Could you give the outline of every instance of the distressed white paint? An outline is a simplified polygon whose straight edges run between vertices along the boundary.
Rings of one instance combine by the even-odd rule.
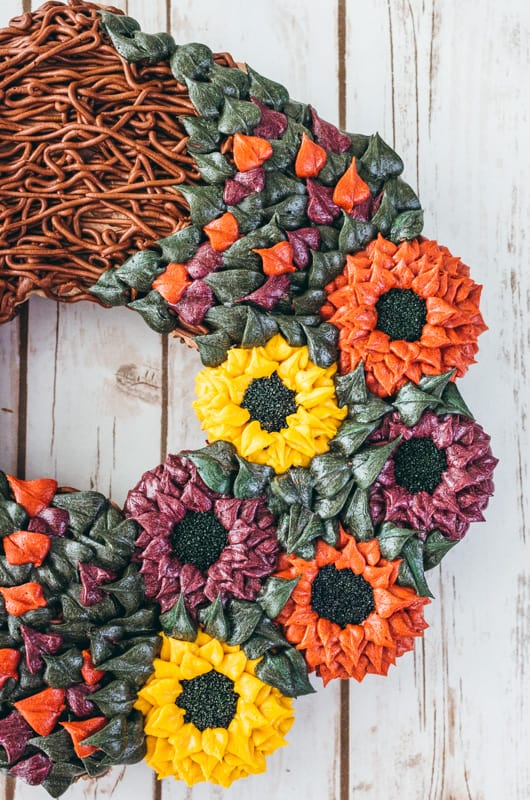
[[[529,643],[530,562],[527,543],[529,438],[528,433],[529,303],[530,288],[525,247],[530,205],[530,165],[526,152],[530,135],[528,111],[530,6],[526,0],[466,0],[346,0],[347,128],[357,132],[379,131],[404,156],[407,180],[418,187],[426,213],[425,234],[439,240],[471,265],[474,278],[485,285],[483,311],[491,330],[482,337],[480,359],[461,384],[471,408],[493,437],[494,450],[501,460],[496,476],[497,492],[485,524],[476,526],[431,578],[436,599],[426,612],[431,626],[414,655],[405,656],[386,680],[371,677],[350,689],[350,794],[352,798],[422,800],[530,800]],[[157,463],[163,452],[201,445],[204,436],[190,410],[193,374],[199,367],[197,355],[170,340],[165,361],[161,339],[149,331],[135,314],[83,305],[58,307],[38,298],[30,303],[28,371],[28,418],[26,463],[27,477],[55,473],[60,482],[110,493],[119,503],[143,471]],[[174,0],[170,13],[176,41],[203,40],[287,84],[292,96],[311,101],[327,119],[338,120],[337,3],[313,0],[256,4],[234,0]],[[339,686],[300,700],[290,746],[271,758],[269,771],[224,791],[204,787],[190,791],[169,780],[160,786],[163,798],[274,800],[295,795],[328,800],[339,798]],[[19,383],[19,323],[0,327],[0,467],[15,470],[17,458]],[[150,770],[141,765],[113,772],[97,782],[82,781],[68,792],[69,800],[153,796],[154,786]],[[121,0],[120,7],[140,20],[146,30],[164,30],[168,15],[165,0]],[[45,792],[19,784],[15,791],[16,800],[45,800]],[[21,2],[2,0],[0,24],[21,10]],[[161,441],[161,421],[167,412],[167,441]],[[167,379],[169,406],[163,409],[162,387]]]

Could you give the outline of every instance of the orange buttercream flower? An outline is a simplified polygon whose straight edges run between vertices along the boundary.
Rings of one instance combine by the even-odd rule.
[[[328,302],[322,307],[322,315],[339,328],[340,370],[342,374],[353,370],[363,360],[368,388],[380,397],[391,396],[408,380],[418,383],[423,375],[438,375],[455,368],[455,377],[461,377],[475,358],[478,335],[486,329],[479,307],[481,288],[469,276],[469,268],[445,248],[430,240],[405,241],[398,246],[380,236],[363,251],[347,256],[347,264],[342,274],[326,287]]]
[[[341,528],[338,543],[334,548],[319,539],[314,560],[308,561],[293,555],[281,557],[278,577],[287,579],[300,578],[277,622],[282,624],[286,638],[304,653],[309,671],[316,671],[326,685],[333,678],[354,678],[361,682],[367,673],[386,675],[391,664],[395,664],[396,658],[413,648],[414,637],[420,636],[427,626],[423,617],[423,607],[429,600],[416,594],[413,589],[396,584],[401,560],[388,561],[381,557],[378,541],[358,542]]]

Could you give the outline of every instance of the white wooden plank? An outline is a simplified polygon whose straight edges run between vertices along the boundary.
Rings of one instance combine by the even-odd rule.
[[[216,51],[229,51],[237,61],[246,61],[259,72],[286,85],[292,97],[312,103],[324,118],[337,122],[338,112],[336,12],[334,4],[330,4],[325,15],[320,14],[315,3],[306,3],[299,0],[286,5],[277,1],[268,3],[266,8],[238,0],[229,0],[221,7],[213,0],[204,0],[200,3],[180,0],[171,6],[171,30],[177,42],[203,41]],[[289,745],[268,758],[267,772],[235,783],[229,790],[230,800],[258,800],[292,796],[295,792],[308,798],[333,799],[339,797],[339,740],[340,686],[329,686],[324,692],[321,685],[318,694],[295,701],[295,722],[288,736]],[[171,452],[186,446],[201,446],[205,439],[191,410],[194,375],[201,366],[197,354],[175,349],[176,343],[169,341],[169,394],[168,447]],[[227,796],[226,791],[202,784],[185,794],[191,800],[210,800]],[[184,784],[167,780],[162,785],[163,800],[183,797]]]
[[[17,459],[19,427],[18,410],[20,373],[19,368],[19,352],[20,344],[18,319],[0,326],[0,438],[1,458],[0,469],[10,472],[16,471],[17,465]]]

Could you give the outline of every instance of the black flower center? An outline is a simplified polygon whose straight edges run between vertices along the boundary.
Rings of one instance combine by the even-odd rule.
[[[410,289],[402,289],[394,288],[381,295],[375,306],[378,316],[376,329],[385,333],[393,340],[402,340],[410,342],[418,341],[421,337],[423,327],[427,321],[426,301]]]
[[[430,437],[417,437],[401,443],[394,454],[394,472],[396,483],[412,493],[423,491],[432,494],[441,481],[442,475],[447,468],[447,462],[445,451],[437,447]]]
[[[252,380],[245,392],[241,406],[249,411],[251,419],[258,421],[263,429],[269,432],[279,431],[287,427],[286,417],[297,412],[297,406],[295,400],[296,392],[288,388],[283,382],[276,371],[269,377],[263,377]]]
[[[183,691],[176,701],[176,705],[185,710],[185,722],[194,724],[201,732],[208,728],[227,728],[235,715],[239,696],[234,690],[234,681],[213,669],[211,671],[188,680],[181,680]]]
[[[170,541],[175,555],[182,564],[192,564],[203,573],[217,561],[222,551],[228,543],[228,535],[227,531],[212,511],[198,512],[189,510],[181,522],[177,523],[174,527],[170,537]]]
[[[349,569],[338,569],[333,565],[327,565],[320,569],[312,585],[311,602],[312,608],[319,616],[329,620],[344,628],[349,624],[357,625],[364,621],[375,609],[375,605],[372,588],[366,580]]]

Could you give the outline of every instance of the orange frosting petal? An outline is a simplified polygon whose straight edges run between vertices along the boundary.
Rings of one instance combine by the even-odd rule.
[[[34,516],[49,505],[57,490],[58,485],[56,481],[52,479],[45,479],[25,480],[19,479],[11,475],[6,475],[7,479],[16,501],[19,504],[25,509],[29,516]]]
[[[244,172],[260,166],[272,155],[273,151],[270,142],[260,137],[244,135],[240,133],[236,133],[233,138],[233,157],[237,168],[240,172]]]

